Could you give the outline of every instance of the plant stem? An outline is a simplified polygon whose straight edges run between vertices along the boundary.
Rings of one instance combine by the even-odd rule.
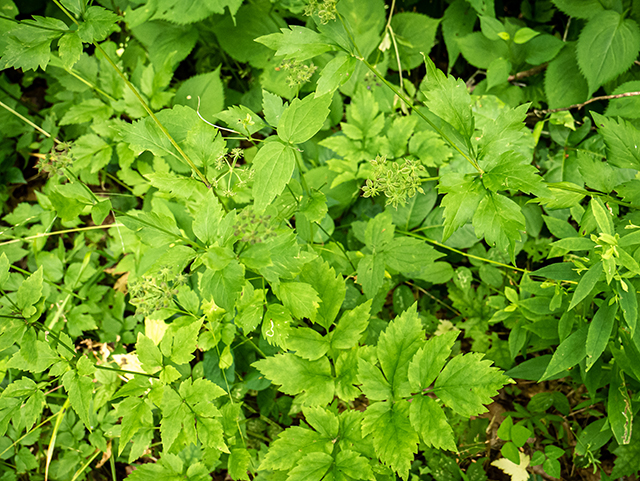
[[[27,118],[16,111],[1,101],[0,102],[0,107],[2,107],[35,129],[48,138],[52,138],[55,143],[62,143],[58,139],[51,137],[53,136]]]

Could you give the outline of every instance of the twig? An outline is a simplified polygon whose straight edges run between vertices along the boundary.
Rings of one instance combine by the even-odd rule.
[[[603,100],[608,100],[621,98],[638,96],[640,95],[640,91],[634,91],[620,94],[600,96],[591,98],[585,102],[579,104],[575,104],[568,107],[554,109],[538,110],[534,109],[534,113],[539,117],[547,114],[561,111],[565,111],[573,109],[580,109],[589,104],[596,101]]]
[[[519,72],[508,77],[507,81],[510,82],[532,76],[545,70],[549,64],[546,63],[539,65],[528,70]]]

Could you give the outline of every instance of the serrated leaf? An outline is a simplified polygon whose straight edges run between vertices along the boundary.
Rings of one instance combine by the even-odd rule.
[[[72,32],[64,35],[58,40],[58,54],[63,64],[67,68],[71,68],[80,58],[83,52],[83,43],[76,32]]]
[[[267,378],[273,382],[281,385],[280,390],[286,394],[295,395],[300,394],[299,399],[304,405],[313,406],[327,404],[333,399],[335,387],[331,372],[331,366],[327,358],[323,357],[315,361],[308,361],[290,353],[284,353],[260,360],[252,364]]]
[[[37,303],[42,295],[43,283],[43,268],[41,265],[36,272],[32,274],[20,284],[16,294],[16,304],[19,309],[23,311],[28,307],[32,306]]]
[[[408,419],[409,409],[409,403],[403,402],[394,403],[388,402],[378,402],[369,406],[365,412],[362,424],[362,430],[363,436],[372,435],[374,447],[380,460],[397,472],[403,479],[407,480],[411,463],[417,450],[419,439]]]
[[[34,16],[32,20],[26,21],[19,24],[5,33],[5,49],[2,55],[3,68],[13,67],[17,69],[28,70],[35,70],[39,67],[45,70],[51,58],[50,46],[52,41],[62,36],[68,29],[65,23],[58,19]]]
[[[333,447],[332,439],[322,436],[315,431],[299,426],[293,426],[280,433],[277,439],[271,443],[270,448],[260,464],[260,470],[287,470],[295,466],[302,457],[310,453],[319,452],[330,453]]]
[[[539,197],[549,197],[551,193],[544,183],[542,178],[535,167],[529,163],[526,163],[526,159],[522,155],[512,151],[508,151],[500,155],[494,166],[483,174],[482,180],[485,187],[493,192],[516,189],[526,193],[532,193]]]
[[[151,339],[139,332],[136,344],[136,350],[138,358],[142,364],[142,366],[148,374],[153,374],[159,371],[163,364],[163,360],[162,353]]]
[[[285,58],[293,58],[299,61],[307,60],[333,49],[324,35],[302,26],[292,25],[288,28],[281,28],[281,33],[275,33],[256,38],[255,41],[264,45],[275,51],[275,56],[285,56]]]
[[[118,412],[122,418],[120,423],[122,427],[120,436],[118,454],[120,455],[126,447],[129,442],[140,428],[153,426],[153,417],[151,409],[145,400],[135,397],[127,397],[123,402],[118,405]]]
[[[321,481],[328,470],[333,463],[333,457],[328,454],[320,452],[306,454],[300,461],[297,466],[290,471],[287,481]]]
[[[368,301],[360,305],[355,308],[344,313],[337,324],[335,329],[330,334],[331,349],[350,349],[355,346],[368,326],[372,301]]]
[[[408,376],[411,388],[413,392],[419,392],[430,387],[444,366],[446,361],[451,353],[452,346],[459,335],[459,331],[453,330],[438,336],[435,336],[428,340],[423,347],[418,350],[409,365]]]
[[[390,322],[386,330],[380,335],[377,346],[377,355],[383,372],[392,388],[394,399],[398,400],[409,395],[411,391],[407,371],[411,360],[420,347],[424,338],[424,332],[417,311],[417,304],[414,305]]]
[[[512,381],[497,368],[493,367],[490,360],[483,359],[484,355],[479,353],[467,353],[469,354],[455,356],[445,367],[436,380],[433,392],[449,407],[462,416],[475,416],[488,410],[484,407],[492,402],[492,397],[497,395],[497,390]]]
[[[525,219],[520,207],[511,199],[503,195],[491,192],[482,199],[473,218],[473,225],[477,236],[480,237],[484,236],[486,242],[490,245],[495,245],[499,250],[509,253],[511,259],[515,264],[515,243],[521,239],[520,232],[525,230]]]
[[[264,117],[271,127],[278,128],[279,120],[287,105],[286,102],[284,105],[281,97],[263,89],[262,92],[262,104]]]
[[[403,70],[411,70],[419,66],[423,60],[423,54],[427,56],[433,46],[440,19],[435,19],[420,13],[407,11],[395,14],[391,19],[391,27],[396,38],[399,59]],[[395,48],[391,48],[391,54],[390,67],[396,70],[398,65]]]
[[[81,40],[88,43],[103,41],[111,32],[120,30],[116,23],[120,17],[113,12],[98,6],[89,6],[86,10],[83,16],[83,22],[79,24],[77,32]]]
[[[607,160],[612,164],[623,169],[640,169],[640,131],[629,122],[623,119],[616,120],[612,118],[608,118],[598,114],[595,112],[591,112],[599,132],[604,138],[607,149]]]
[[[194,233],[205,245],[209,245],[215,240],[222,217],[223,213],[221,204],[212,192],[203,198],[198,204],[198,208],[194,216],[192,227]]]
[[[251,460],[251,455],[247,449],[243,447],[231,449],[228,462],[228,468],[229,476],[234,480],[240,480],[247,481],[250,479],[248,473]]]
[[[624,19],[620,14],[613,10],[605,10],[590,18],[589,22],[581,31],[577,46],[577,60],[581,70],[587,79],[590,94],[594,92],[603,84],[615,78],[629,68],[637,57],[640,50],[640,29],[635,21],[631,19]]]
[[[278,125],[278,136],[283,142],[291,144],[297,144],[305,142],[313,137],[321,128],[329,114],[329,106],[331,105],[332,95],[328,94],[316,98],[312,95],[309,95],[302,100],[296,98],[291,103],[284,111],[281,116]]]
[[[473,32],[473,28],[477,18],[475,11],[469,5],[465,0],[456,0],[448,6],[444,13],[442,20],[442,31],[448,54],[449,63],[449,72],[455,63],[460,53],[460,48],[457,40]]]
[[[210,121],[224,108],[224,91],[220,75],[220,66],[216,70],[191,77],[180,85],[174,97],[174,104],[185,105],[190,107],[196,111],[200,105],[200,114],[206,119]]]
[[[596,15],[601,13],[605,10],[600,0],[552,0],[554,4],[558,7],[558,9],[570,16],[583,19],[588,19]]]
[[[88,376],[79,376],[76,371],[68,371],[63,375],[62,380],[64,387],[68,394],[71,405],[89,431],[93,429],[90,419],[90,411],[93,398],[93,382]]]
[[[460,174],[446,174],[441,177],[438,187],[440,193],[446,193],[442,201],[445,221],[443,236],[443,240],[449,238],[456,230],[464,225],[471,220],[475,213],[478,206],[487,193],[479,178]]]
[[[429,110],[453,126],[466,140],[470,139],[474,131],[474,119],[471,109],[471,98],[464,82],[460,79],[456,79],[452,76],[447,76],[437,68],[430,58],[425,58],[427,71],[425,79],[421,86],[423,92],[426,97],[425,103]]]
[[[403,236],[394,238],[395,239],[384,247],[384,257],[386,265],[394,269],[403,273],[415,272],[432,263],[443,255],[435,250],[433,247],[418,239]]]
[[[419,433],[422,440],[427,446],[432,446],[438,449],[444,449],[453,451],[457,451],[453,431],[442,408],[431,398],[427,396],[419,395],[412,399],[410,407],[410,418],[411,424],[415,430]]]
[[[287,340],[287,347],[292,350],[296,351],[296,354],[301,357],[312,361],[317,360],[326,354],[330,346],[329,340],[313,329],[307,328],[298,328],[290,330]]]
[[[300,319],[305,318],[311,318],[319,306],[320,299],[318,294],[312,286],[303,282],[282,282],[274,289],[277,296],[286,308],[291,312],[293,316]]]
[[[320,299],[318,308],[312,314],[310,318],[313,322],[317,323],[327,329],[332,325],[341,307],[345,297],[346,289],[344,278],[340,274],[336,274],[335,270],[327,262],[323,262],[321,258],[305,264],[299,278],[304,282],[310,284],[317,293]]]
[[[278,195],[283,191],[286,185],[290,180],[295,167],[295,154],[293,150],[285,144],[277,140],[269,142],[260,149],[253,162],[256,171],[253,192],[255,200],[255,205],[257,209],[264,209]]]
[[[576,58],[576,52],[575,45],[571,43],[567,43],[557,56],[549,62],[545,75],[545,83],[544,81],[545,92],[550,108],[561,108],[586,101],[589,95],[589,87],[586,79],[580,71]]]

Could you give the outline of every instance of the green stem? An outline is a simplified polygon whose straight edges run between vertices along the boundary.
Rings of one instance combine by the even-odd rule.
[[[34,123],[30,120],[13,109],[1,101],[0,102],[0,107],[2,107],[35,129],[48,138],[52,138],[56,143],[61,143],[57,139],[52,137],[52,135]]]

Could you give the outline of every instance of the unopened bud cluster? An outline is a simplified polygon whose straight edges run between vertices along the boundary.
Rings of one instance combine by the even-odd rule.
[[[413,197],[417,192],[424,193],[423,189],[420,186],[422,182],[421,178],[426,174],[426,169],[421,165],[410,159],[406,159],[401,163],[396,161],[392,162],[388,162],[385,156],[378,155],[371,163],[374,168],[373,177],[366,180],[366,184],[363,187],[363,197],[372,197],[382,193],[387,197],[386,205],[392,204],[395,208],[399,203],[404,205],[407,199]]]
[[[71,144],[67,142],[61,142],[56,144],[48,154],[39,160],[37,167],[40,172],[45,172],[50,177],[57,175],[64,175],[64,170],[72,165],[73,161],[73,158],[69,151],[71,146]]]
[[[309,16],[317,14],[320,20],[323,25],[328,23],[328,22],[336,19],[337,10],[336,8],[337,0],[310,0],[307,6],[304,11],[304,15]]]
[[[186,283],[187,276],[181,273],[176,275],[173,269],[168,267],[163,267],[154,275],[145,275],[140,279],[133,282],[129,285],[130,303],[136,307],[136,314],[140,314],[146,317],[157,310],[170,307],[173,301],[173,297],[178,294],[178,288],[182,285]]]
[[[304,64],[293,59],[282,61],[282,63],[279,67],[289,72],[287,79],[288,86],[292,88],[296,86],[301,85],[309,81],[317,69],[317,67],[312,63],[309,65]]]

